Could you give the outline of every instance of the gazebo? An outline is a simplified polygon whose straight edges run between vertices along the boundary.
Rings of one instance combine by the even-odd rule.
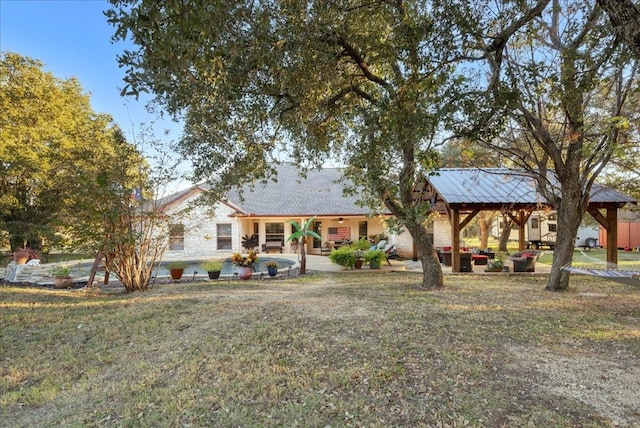
[[[526,245],[524,227],[532,212],[538,210],[552,207],[537,190],[535,179],[522,170],[503,168],[445,168],[437,171],[435,175],[427,177],[426,181],[415,187],[415,196],[429,200],[434,210],[446,213],[451,225],[452,235],[452,272],[460,272],[460,231],[481,211],[485,210],[505,212],[519,227],[519,248],[523,251]],[[588,211],[592,216],[607,232],[607,260],[612,263],[617,263],[617,210],[628,203],[637,203],[633,198],[595,183],[591,189]]]

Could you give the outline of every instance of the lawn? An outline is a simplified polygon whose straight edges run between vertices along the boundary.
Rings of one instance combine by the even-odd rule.
[[[160,285],[147,292],[126,295],[103,291],[63,291],[0,285],[0,427],[69,426],[462,426],[544,426],[565,427],[640,426],[640,366],[640,289],[586,277],[574,277],[569,291],[560,294],[544,291],[545,277],[488,275],[446,276],[444,290],[419,291],[420,275],[398,272],[381,274],[364,271],[360,273],[325,273],[279,281],[226,281]]]

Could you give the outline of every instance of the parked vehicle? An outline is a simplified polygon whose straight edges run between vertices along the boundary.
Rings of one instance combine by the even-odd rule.
[[[538,249],[543,248],[553,249],[555,246],[557,231],[557,215],[555,211],[548,212],[540,211],[534,211],[526,222],[525,238],[528,248]],[[575,246],[589,249],[599,247],[598,241],[599,237],[599,226],[580,224],[576,238]],[[492,226],[492,236],[498,238],[505,223],[504,216],[499,216]],[[509,238],[510,241],[518,241],[518,226],[513,225]]]

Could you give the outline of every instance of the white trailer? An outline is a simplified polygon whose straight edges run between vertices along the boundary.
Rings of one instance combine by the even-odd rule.
[[[537,249],[545,247],[553,249],[555,245],[557,232],[557,216],[555,211],[548,212],[540,211],[536,211],[531,214],[526,224],[525,237],[528,248],[533,248]],[[582,247],[588,250],[599,246],[598,242],[599,236],[599,228],[584,223],[579,226],[575,244],[576,247]],[[492,227],[492,236],[498,240],[506,219],[502,216],[498,216]],[[519,238],[518,230],[518,226],[514,225],[510,233],[509,240],[517,242]]]

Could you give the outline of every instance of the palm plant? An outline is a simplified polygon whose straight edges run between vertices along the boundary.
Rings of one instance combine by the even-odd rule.
[[[301,249],[300,274],[306,274],[306,251],[305,249],[306,237],[310,236],[317,239],[322,240],[321,236],[314,231],[310,229],[310,227],[315,219],[316,216],[313,216],[305,222],[302,226],[297,222],[292,220],[287,222],[294,227],[295,231],[287,238],[287,242],[294,240],[301,240],[301,244],[300,247]]]

